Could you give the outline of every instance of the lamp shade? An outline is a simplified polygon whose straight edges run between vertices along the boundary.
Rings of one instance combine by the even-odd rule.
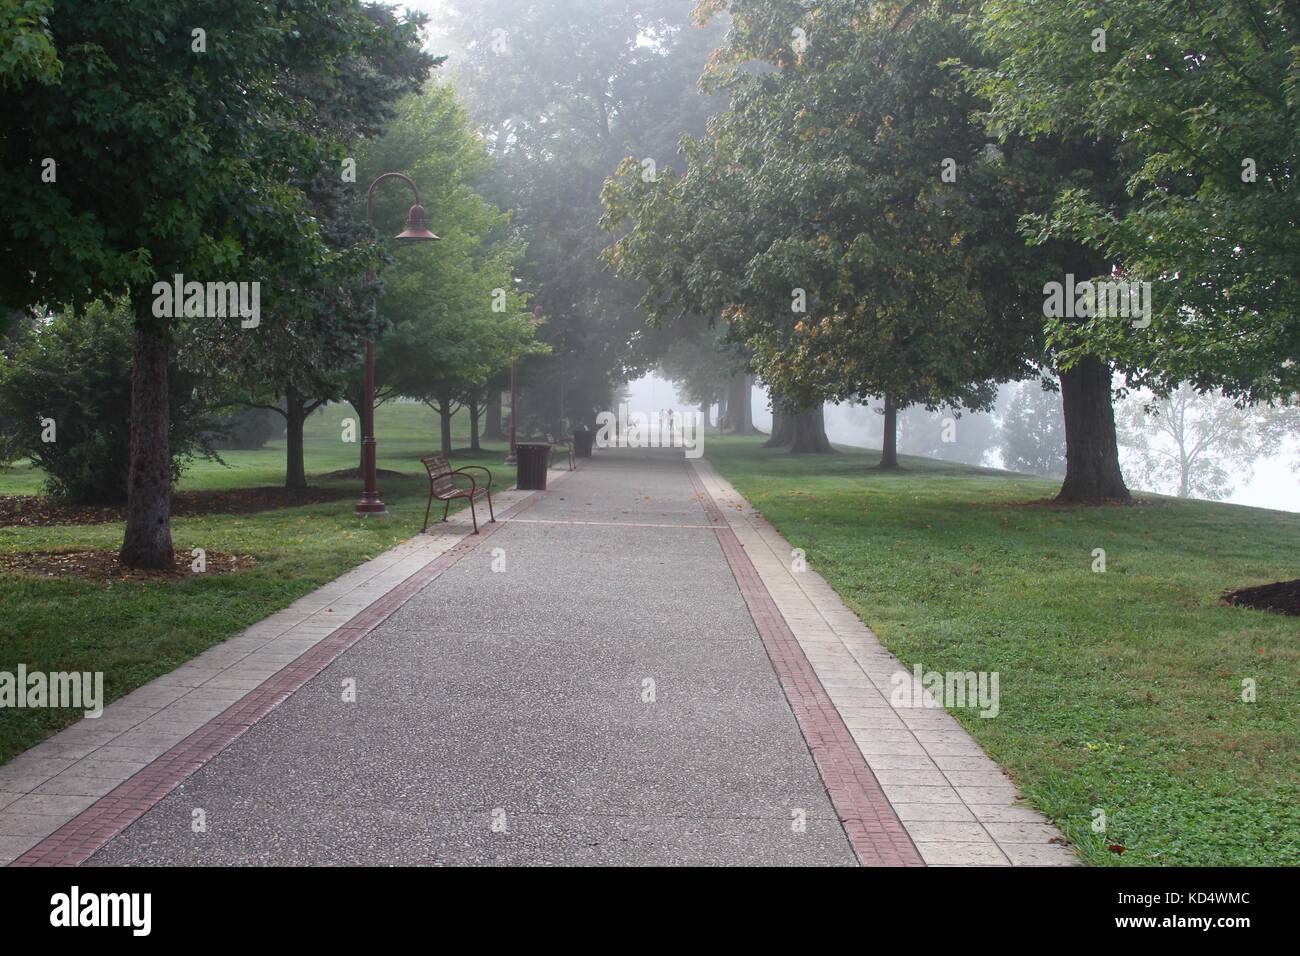
[[[427,229],[427,218],[423,206],[417,204],[410,207],[406,228],[394,238],[401,240],[437,240],[441,238]]]

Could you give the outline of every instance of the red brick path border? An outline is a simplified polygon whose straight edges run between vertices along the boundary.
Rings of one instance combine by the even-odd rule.
[[[859,862],[865,866],[924,866],[923,859],[866,762],[852,736],[746,552],[689,460],[688,474],[724,552],[829,795]]]
[[[394,587],[252,691],[9,864],[14,867],[81,864],[180,785],[197,770],[232,743],[396,611],[414,595],[471,552],[503,526],[505,521],[534,505],[545,493],[535,493],[507,509],[497,523],[484,523],[478,536],[469,536]],[[570,473],[552,477],[552,483]]]

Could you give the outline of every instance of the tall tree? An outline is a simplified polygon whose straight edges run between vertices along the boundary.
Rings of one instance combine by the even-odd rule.
[[[34,77],[23,67],[5,76],[0,144],[0,193],[7,212],[0,226],[0,298],[10,305],[84,301],[110,292],[127,294],[135,317],[127,525],[120,557],[127,566],[157,568],[171,565],[168,366],[175,344],[205,309],[155,304],[155,284],[182,274],[188,282],[266,282],[268,300],[308,280],[330,256],[303,191],[290,184],[331,159],[329,142],[301,122],[327,94],[319,85],[302,89],[289,78],[338,65],[376,37],[377,28],[357,0],[228,0],[220,4],[137,0],[127,17],[117,5],[85,0],[60,0],[47,10],[47,35],[59,59],[56,82],[51,68]]]
[[[1144,328],[1100,316],[1083,323],[1058,322],[1052,332],[1063,355],[1098,354],[1129,367],[1131,381],[1168,393],[1184,381],[1252,402],[1286,400],[1300,391],[1300,258],[1296,172],[1300,159],[1300,118],[1294,101],[1300,68],[1300,7],[1290,2],[1202,0],[1128,0],[1118,16],[1101,6],[1056,0],[988,0],[976,25],[980,39],[1001,61],[983,77],[998,123],[1029,136],[1088,136],[1114,142],[1128,164],[1130,178],[1123,202],[1084,183],[1061,182],[1054,209],[1040,222],[1041,236],[1081,241],[1124,266],[1130,279],[1153,282],[1151,325]]]
[[[1046,351],[1042,289],[1068,272],[1090,277],[1107,268],[1106,258],[1079,241],[1054,238],[1026,250],[1020,217],[1046,207],[1064,180],[1098,184],[1111,195],[1124,192],[1121,171],[1104,145],[1087,139],[1040,142],[1007,136],[996,142],[983,122],[987,104],[953,63],[981,66],[985,57],[961,27],[977,4],[960,0],[863,4],[830,0],[810,10],[796,0],[721,0],[701,4],[705,14],[726,6],[734,17],[728,44],[713,66],[713,80],[731,93],[732,109],[711,125],[707,140],[687,144],[688,173],[654,190],[638,186],[629,168],[607,192],[610,223],[631,220],[636,226],[611,255],[618,265],[645,279],[659,309],[704,299],[724,313],[756,353],[756,366],[771,387],[788,398],[837,399],[884,395],[886,427],[882,466],[896,465],[896,413],[912,403],[986,408],[996,382],[1020,378],[1054,357]],[[1127,499],[1115,443],[1109,366],[1095,354],[1061,357],[1071,460],[1059,501],[1102,501]],[[650,235],[671,237],[670,242],[647,243]]]
[[[343,397],[348,377],[364,354],[366,341],[381,331],[372,305],[378,288],[367,279],[370,269],[382,274],[383,257],[374,232],[367,226],[360,201],[368,185],[357,177],[356,152],[362,143],[379,135],[396,114],[396,101],[419,88],[438,61],[420,49],[420,29],[426,23],[422,14],[400,19],[391,8],[370,4],[363,13],[376,26],[372,38],[336,63],[318,63],[315,70],[291,75],[287,80],[300,88],[320,88],[315,112],[301,118],[305,127],[335,142],[335,162],[305,172],[296,183],[306,194],[332,254],[331,263],[312,283],[298,287],[269,320],[253,330],[215,329],[214,351],[205,357],[211,366],[221,366],[234,381],[236,399],[283,417],[286,427],[286,489],[306,488],[304,425],[317,408]]]
[[[896,468],[896,411],[913,403],[982,405],[992,395],[986,380],[1023,371],[1023,323],[989,323],[985,302],[954,259],[961,242],[961,222],[951,211],[956,191],[941,178],[943,156],[967,166],[981,161],[987,137],[973,122],[974,98],[941,63],[967,46],[957,25],[937,15],[899,27],[896,7],[886,3],[867,13],[850,3],[823,3],[813,16],[794,0],[754,0],[732,4],[733,28],[708,80],[731,95],[731,109],[711,122],[708,138],[686,142],[686,174],[646,185],[629,165],[606,189],[607,226],[633,223],[609,256],[616,266],[647,282],[646,308],[658,312],[719,310],[755,354],[754,365],[770,388],[797,411],[864,395],[886,396],[887,437],[881,465]],[[702,4],[706,14],[723,5]]]

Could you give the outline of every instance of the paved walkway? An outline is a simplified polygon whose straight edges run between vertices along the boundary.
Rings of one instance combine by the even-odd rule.
[[[1074,861],[1053,827],[1019,804],[1008,780],[943,710],[897,711],[888,704],[889,680],[900,667],[814,572],[791,573],[790,548],[705,462],[686,463],[678,450],[599,452],[575,473],[553,474],[549,493],[502,495],[498,523],[471,537],[462,521],[408,542],[107,709],[99,721],[83,721],[0,769],[0,862],[120,864],[554,863],[641,864],[1060,864]]]

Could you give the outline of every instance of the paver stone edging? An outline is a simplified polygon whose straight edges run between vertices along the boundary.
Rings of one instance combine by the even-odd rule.
[[[924,866],[921,856],[863,757],[850,732],[745,551],[695,469],[688,460],[689,477],[714,529],[785,693],[858,861],[867,866]]]

